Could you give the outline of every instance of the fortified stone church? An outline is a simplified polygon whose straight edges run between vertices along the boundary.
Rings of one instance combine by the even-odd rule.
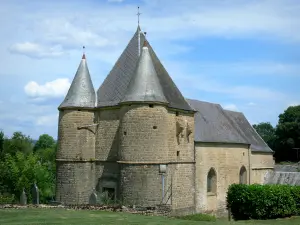
[[[273,170],[274,164],[272,151],[256,132],[242,113],[225,110],[218,104],[185,98],[175,84],[142,32],[139,26],[129,43],[96,93],[91,80],[85,55],[83,56],[73,81],[65,98],[59,107],[57,166],[57,183],[56,200],[66,204],[87,204],[94,189],[99,193],[108,192],[110,197],[128,205],[151,206],[166,204],[170,206],[175,213],[216,212],[226,208],[226,193],[229,185],[235,183],[263,183],[266,173]]]

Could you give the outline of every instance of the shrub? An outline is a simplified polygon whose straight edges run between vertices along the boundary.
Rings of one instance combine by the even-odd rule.
[[[296,209],[297,205],[300,204],[300,188],[295,188],[291,186],[285,185],[260,185],[256,184],[250,185],[238,184],[234,184],[229,187],[227,195],[227,208],[231,210],[232,215],[235,220],[256,219],[271,219],[291,216],[296,214],[297,210]],[[294,196],[299,196],[295,199],[294,200]],[[297,199],[298,203],[295,200]]]
[[[291,189],[291,193],[296,205],[296,215],[298,215],[299,217],[300,213],[300,186],[292,186]]]
[[[216,221],[216,217],[212,215],[204,214],[193,214],[189,215],[176,217],[179,219],[185,220],[200,221]]]
[[[0,204],[11,204],[15,203],[15,196],[12,194],[11,196],[10,194],[6,195],[1,195],[0,193]]]

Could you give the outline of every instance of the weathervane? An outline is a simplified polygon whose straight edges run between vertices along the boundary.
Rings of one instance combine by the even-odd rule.
[[[139,5],[138,8],[138,14],[137,12],[138,20],[138,24],[139,26],[139,22],[140,16],[141,14],[139,10]]]

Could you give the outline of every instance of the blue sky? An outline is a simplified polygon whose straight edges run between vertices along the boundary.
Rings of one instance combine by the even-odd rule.
[[[141,10],[141,29],[146,32],[149,41],[171,76],[185,97],[208,101],[221,104],[224,108],[243,112],[252,124],[266,121],[276,125],[279,116],[288,106],[300,104],[300,1],[294,0],[172,0],[88,0],[84,1],[74,0],[53,0],[49,1],[25,0],[12,0],[0,2],[0,24],[1,28],[0,43],[1,77],[0,100],[0,127],[8,137],[15,131],[21,131],[35,139],[45,132],[57,138],[58,107],[65,95],[77,69],[82,53],[82,46],[86,45],[86,53],[89,67],[95,89],[99,87],[137,28],[137,5]]]

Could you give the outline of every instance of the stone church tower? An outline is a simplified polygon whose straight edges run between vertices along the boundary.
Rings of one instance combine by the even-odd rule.
[[[82,58],[73,81],[67,94],[64,100],[59,107],[58,143],[57,160],[57,191],[56,196],[57,200],[70,203],[84,202],[88,197],[94,185],[95,167],[95,162],[90,160],[95,158],[95,132],[93,127],[85,127],[86,124],[94,124],[94,111],[96,98],[94,88],[90,76],[85,55],[83,54]]]
[[[110,198],[120,201],[126,205],[152,206],[167,204],[176,213],[209,212],[226,209],[226,193],[229,185],[233,183],[263,183],[265,174],[274,168],[273,152],[256,132],[242,113],[225,110],[218,104],[183,98],[182,94],[158,58],[139,26],[134,35],[97,91],[97,102],[95,91],[90,76],[85,56],[83,56],[70,88],[64,100],[59,107],[57,171],[56,200],[66,204],[89,204],[89,198],[95,189],[99,193],[107,192]]]

